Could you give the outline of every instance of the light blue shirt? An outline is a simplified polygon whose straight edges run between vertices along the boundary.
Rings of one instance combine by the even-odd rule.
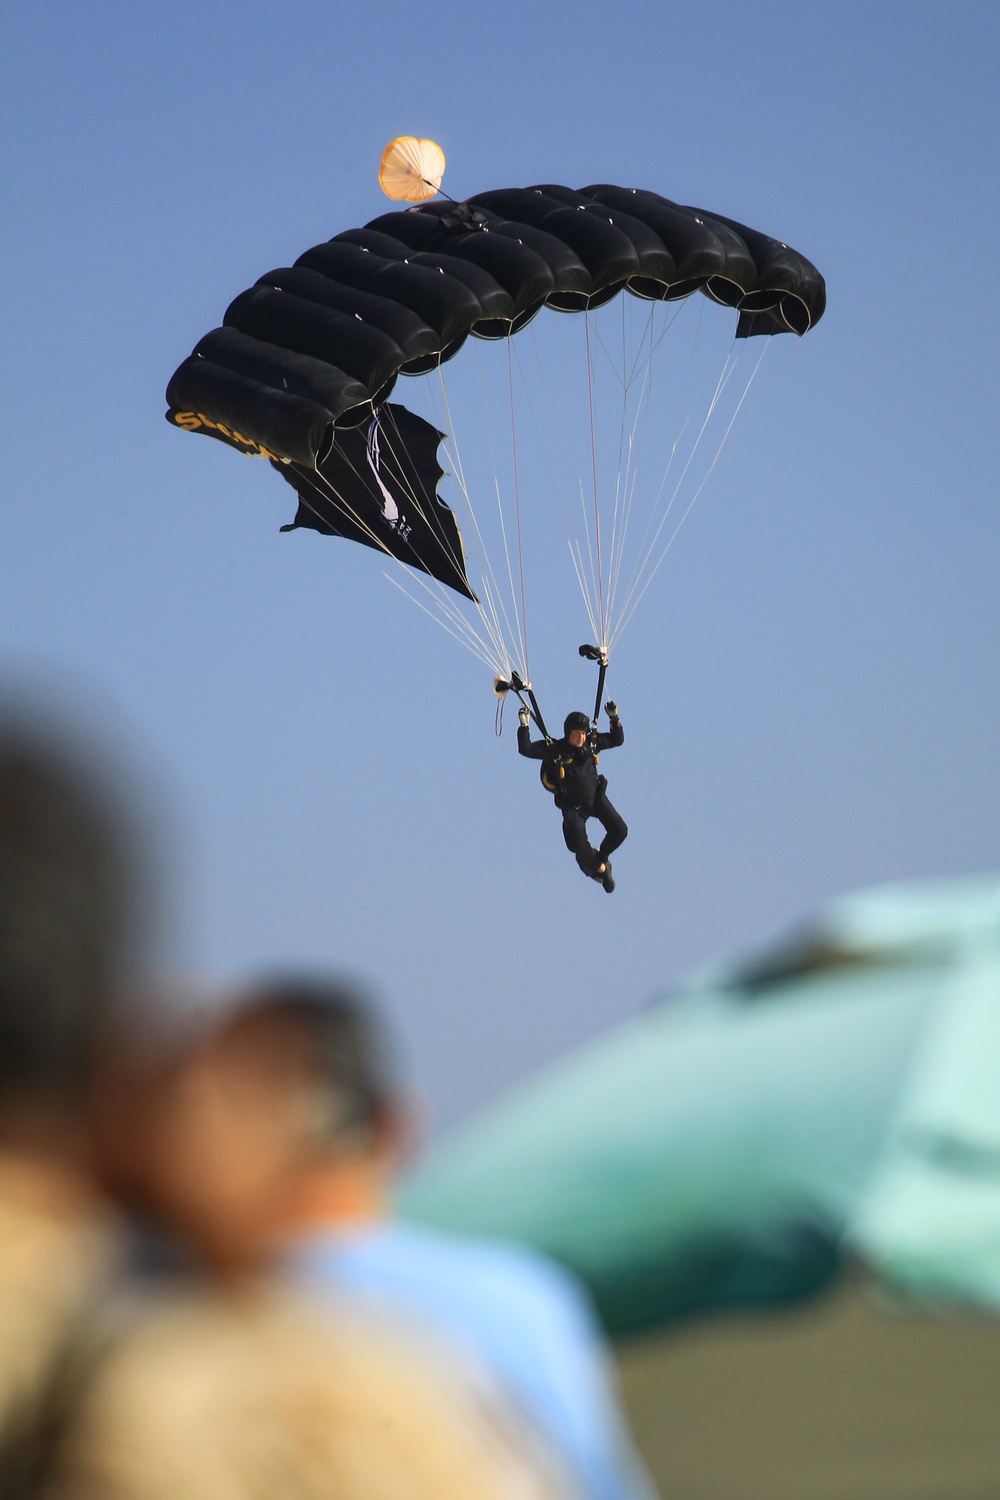
[[[565,1465],[590,1500],[649,1500],[654,1493],[620,1419],[604,1343],[584,1294],[574,1279],[538,1253],[511,1244],[461,1237],[390,1222],[343,1231],[320,1229],[300,1237],[290,1248],[289,1261],[294,1280],[309,1291],[346,1293],[385,1314],[421,1323],[493,1373]]]

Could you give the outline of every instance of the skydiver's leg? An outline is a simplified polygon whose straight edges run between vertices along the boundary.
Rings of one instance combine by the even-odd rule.
[[[600,860],[606,860],[627,838],[628,828],[626,823],[605,795],[599,799],[594,814],[605,828],[605,836],[598,851]]]
[[[580,811],[573,807],[565,807],[563,811],[563,836],[568,849],[574,854],[579,867],[588,876],[593,875],[601,860],[596,850],[591,845],[587,836],[586,819]]]

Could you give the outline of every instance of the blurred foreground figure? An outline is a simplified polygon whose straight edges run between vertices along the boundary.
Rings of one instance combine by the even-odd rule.
[[[155,1301],[106,1353],[89,1380],[59,1447],[44,1500],[298,1500],[571,1500],[572,1494],[524,1440],[515,1423],[500,1421],[459,1378],[449,1379],[444,1367],[342,1310],[328,1312],[278,1293],[271,1284],[245,1284],[178,1292]]]
[[[638,1500],[651,1494],[618,1416],[603,1346],[584,1298],[571,1279],[542,1257],[511,1246],[442,1235],[394,1224],[389,1217],[395,1174],[411,1134],[407,1110],[394,1083],[374,1019],[354,994],[334,985],[292,981],[260,986],[236,997],[228,1017],[188,1053],[178,1069],[172,1099],[150,1130],[144,1147],[150,1207],[175,1225],[210,1263],[237,1267],[274,1256],[301,1292],[319,1296],[334,1309],[348,1297],[356,1311],[390,1323],[429,1360],[461,1361],[479,1370],[542,1439],[578,1492],[597,1500]],[[198,1113],[216,1126],[192,1135]]]
[[[71,754],[56,748],[50,734],[0,715],[0,1495],[29,1494],[44,1461],[47,1434],[68,1395],[64,1388],[87,1340],[87,1321],[112,1269],[114,1251],[107,1216],[92,1181],[86,1127],[86,1096],[110,1005],[120,980],[127,933],[125,851],[118,834],[118,820],[97,778]]]
[[[104,1121],[105,1174],[121,1203],[173,1237],[194,1264],[175,1289],[151,1298],[102,1362],[64,1444],[55,1494],[62,1500],[299,1500],[573,1500],[577,1492],[532,1429],[493,1380],[447,1347],[418,1338],[343,1296],[313,1298],[267,1275],[291,1198],[297,1195],[304,1157],[316,1151],[327,1109],[308,1039],[289,1018],[269,1012],[238,1016],[180,1040],[113,1084],[112,1131]],[[179,1278],[177,1262],[152,1283],[167,1287]]]
[[[53,749],[50,739],[0,723],[0,1497],[4,1500],[416,1500],[572,1500],[572,1494],[527,1431],[452,1365],[430,1359],[370,1319],[296,1298],[262,1275],[246,1230],[255,1193],[265,1200],[285,1161],[258,1132],[259,1161],[228,1188],[227,1121],[253,1094],[221,1100],[202,1084],[180,1100],[171,1120],[191,1152],[186,1173],[201,1186],[198,1212],[189,1216],[193,1249],[203,1248],[205,1224],[224,1220],[234,1204],[236,1234],[208,1233],[210,1275],[149,1295],[113,1282],[117,1240],[95,1184],[100,1156],[111,1155],[101,1175],[124,1190],[129,1176],[110,1147],[142,1119],[132,1109],[153,1076],[119,1055],[112,1064],[107,1036],[128,948],[132,862],[110,801],[79,757]]]

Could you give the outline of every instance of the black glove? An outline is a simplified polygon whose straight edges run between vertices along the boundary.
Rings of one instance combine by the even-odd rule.
[[[617,704],[613,701],[609,701],[604,706],[610,721],[614,722],[618,720],[619,716],[619,712]]]
[[[525,728],[529,727],[531,718],[530,711],[527,707],[523,706],[518,710],[518,717],[520,725]]]

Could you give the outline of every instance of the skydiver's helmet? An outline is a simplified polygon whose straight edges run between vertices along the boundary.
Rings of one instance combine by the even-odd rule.
[[[590,717],[585,713],[578,710],[567,715],[564,721],[564,736],[568,736],[572,730],[582,730],[586,733],[590,733],[591,725]]]

